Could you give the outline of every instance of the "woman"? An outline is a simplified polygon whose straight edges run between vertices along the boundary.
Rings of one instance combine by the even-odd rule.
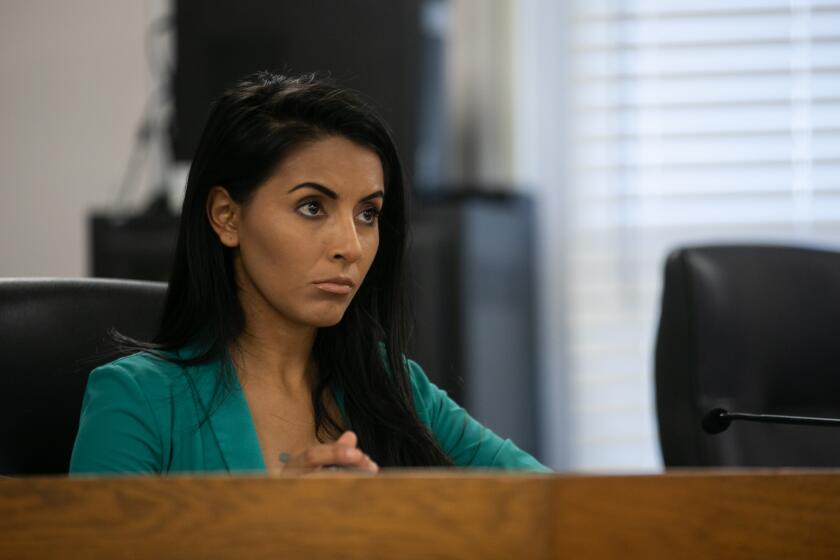
[[[189,173],[173,270],[159,332],[151,343],[123,340],[139,352],[96,369],[89,378],[71,464],[72,473],[134,472],[259,471],[294,475],[333,466],[376,472],[380,466],[475,466],[545,470],[535,459],[482,427],[428,380],[418,364],[405,359],[405,302],[403,268],[406,233],[405,189],[398,153],[383,121],[356,96],[311,77],[289,78],[261,72],[242,81],[222,95],[213,108]]]

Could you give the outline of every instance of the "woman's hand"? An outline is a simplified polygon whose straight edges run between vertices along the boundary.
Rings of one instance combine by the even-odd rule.
[[[335,466],[350,469],[356,469],[368,472],[375,473],[379,471],[379,466],[357,447],[357,436],[352,431],[346,431],[333,443],[315,445],[297,454],[291,455],[284,465],[282,473],[287,475],[296,474],[305,474],[319,471],[328,466]]]

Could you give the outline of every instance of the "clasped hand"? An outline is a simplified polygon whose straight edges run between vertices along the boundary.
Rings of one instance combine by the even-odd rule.
[[[291,455],[284,465],[281,472],[285,475],[294,475],[307,474],[320,471],[328,467],[334,467],[345,468],[349,470],[356,469],[367,472],[376,473],[379,469],[378,465],[357,447],[358,439],[354,432],[345,431],[335,442],[315,445],[299,453]]]

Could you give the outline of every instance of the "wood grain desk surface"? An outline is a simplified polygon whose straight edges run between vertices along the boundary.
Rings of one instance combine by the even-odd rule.
[[[25,478],[0,480],[0,558],[248,558],[349,558],[451,558],[513,559],[574,558],[781,559],[840,558],[840,471],[701,471],[639,476],[513,475],[448,471],[394,471],[374,476],[333,474],[294,478],[247,477]]]

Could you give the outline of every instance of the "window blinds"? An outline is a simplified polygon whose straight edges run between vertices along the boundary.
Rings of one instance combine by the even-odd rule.
[[[573,148],[568,236],[564,254],[565,293],[570,415],[577,419],[571,433],[571,469],[654,469],[660,466],[654,407],[653,358],[663,263],[668,250],[679,245],[712,242],[804,242],[827,245],[840,245],[840,1],[705,0],[699,3],[682,0],[577,0],[572,20]]]

